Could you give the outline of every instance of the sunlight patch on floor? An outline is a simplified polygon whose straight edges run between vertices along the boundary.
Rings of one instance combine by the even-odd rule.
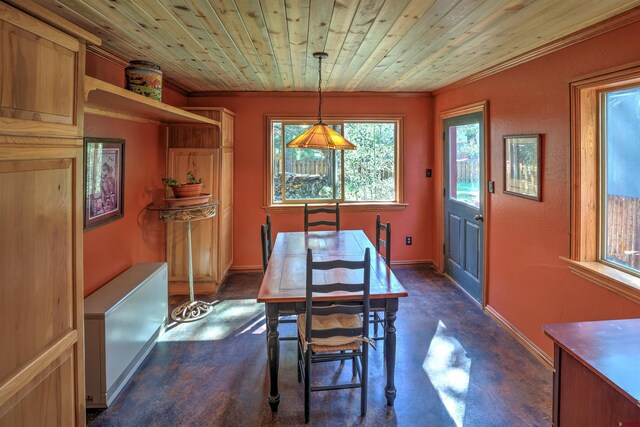
[[[449,335],[446,326],[440,320],[435,334],[432,339],[426,356],[422,366],[454,423],[459,427],[463,426],[465,411],[465,405],[470,373],[471,359],[466,356],[466,352],[458,340]]]
[[[219,301],[213,305],[212,312],[204,319],[189,323],[179,323],[170,325],[164,333],[158,338],[158,342],[192,341],[201,341],[222,340],[239,331],[245,331],[249,332],[251,326],[258,325],[260,320],[255,317],[264,315],[264,305],[256,303],[256,299],[243,299],[237,300]]]

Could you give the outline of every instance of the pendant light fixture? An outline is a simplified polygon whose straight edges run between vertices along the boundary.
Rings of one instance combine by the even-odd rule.
[[[342,150],[351,150],[356,149],[356,146],[347,140],[337,132],[332,129],[322,121],[322,93],[321,89],[322,77],[321,73],[322,69],[322,60],[328,58],[327,52],[315,52],[312,57],[319,59],[319,70],[318,91],[319,95],[318,122],[313,126],[286,144],[286,148],[293,148],[323,149]]]

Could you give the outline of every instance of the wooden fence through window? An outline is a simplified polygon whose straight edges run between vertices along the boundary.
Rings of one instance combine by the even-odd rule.
[[[608,196],[607,203],[607,257],[617,260],[635,269],[640,270],[640,198],[633,198],[621,196]]]

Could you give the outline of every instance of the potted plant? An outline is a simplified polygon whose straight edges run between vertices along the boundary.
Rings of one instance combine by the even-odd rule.
[[[162,181],[166,186],[171,188],[175,197],[178,198],[193,197],[200,196],[204,184],[201,178],[196,179],[190,170],[187,174],[187,182],[180,182],[172,177],[167,178],[163,178]]]

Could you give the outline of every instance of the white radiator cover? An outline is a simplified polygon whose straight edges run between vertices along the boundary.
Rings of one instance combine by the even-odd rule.
[[[85,299],[85,350],[86,404],[88,408],[104,408],[110,405],[155,344],[157,337],[166,325],[168,305],[167,263],[143,263],[135,265],[112,280]]]

